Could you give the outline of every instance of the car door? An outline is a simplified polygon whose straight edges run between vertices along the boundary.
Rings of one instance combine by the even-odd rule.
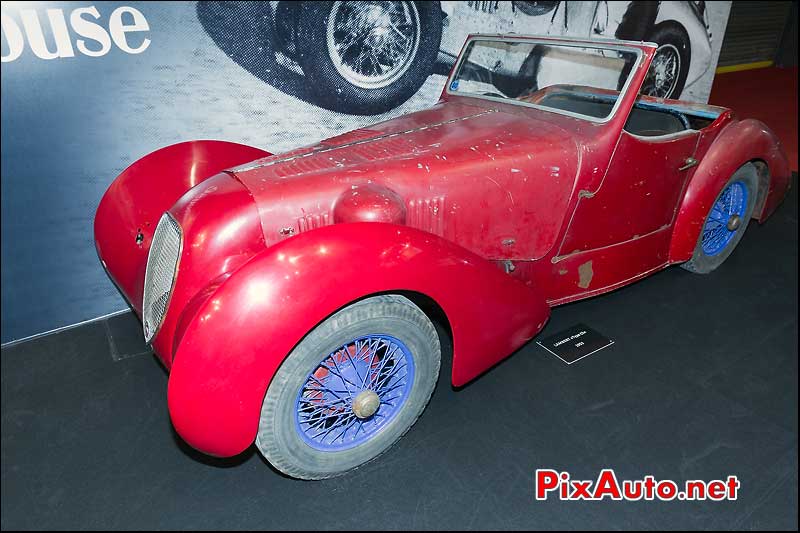
[[[699,138],[699,132],[691,129],[665,135],[647,136],[631,134],[625,126],[604,178],[596,191],[581,191],[581,195],[559,252],[562,256],[581,251],[592,250],[632,241],[646,235],[668,229],[673,224],[679,198],[696,162],[693,158]]]

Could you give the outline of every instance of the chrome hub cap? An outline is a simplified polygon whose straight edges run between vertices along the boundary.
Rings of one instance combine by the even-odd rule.
[[[355,415],[360,419],[365,419],[374,415],[380,405],[380,398],[377,393],[371,390],[364,390],[354,398],[352,407]]]
[[[737,215],[732,215],[729,219],[727,223],[727,227],[729,231],[735,231],[740,225],[741,221],[741,217]]]

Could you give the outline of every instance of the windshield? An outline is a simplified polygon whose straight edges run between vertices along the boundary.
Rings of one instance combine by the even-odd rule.
[[[639,54],[635,50],[537,42],[528,40],[486,39],[481,38],[470,42],[448,86],[448,92],[456,95],[508,100],[514,103],[526,104],[570,115],[597,121],[607,120],[613,113],[621,92],[624,88]]]

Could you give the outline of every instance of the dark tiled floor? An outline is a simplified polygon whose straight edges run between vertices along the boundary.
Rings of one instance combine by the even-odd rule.
[[[488,528],[797,529],[797,182],[789,198],[766,226],[752,225],[734,255],[715,274],[699,277],[675,267],[609,295],[555,309],[545,336],[582,320],[617,341],[612,347],[568,367],[532,342],[477,381],[457,392],[442,380],[427,411],[412,431],[378,461],[344,477],[321,482],[303,482],[284,478],[269,467],[253,449],[230,461],[210,460],[192,451],[173,434],[166,409],[167,375],[141,344],[138,323],[128,314],[6,348],[2,352],[2,528],[174,528],[197,529],[258,528]],[[650,475],[677,480],[722,478],[734,472],[742,481],[741,498],[734,502],[536,502],[532,494],[532,475],[536,468],[566,469],[575,477],[594,478],[603,467],[614,467],[621,480]]]

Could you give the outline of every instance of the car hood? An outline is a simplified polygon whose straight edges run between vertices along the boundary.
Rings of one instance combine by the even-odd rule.
[[[549,212],[568,200],[576,176],[579,151],[573,136],[556,124],[503,110],[444,101],[429,109],[403,116],[327,139],[316,144],[261,159],[228,170],[250,190],[258,207],[267,246],[296,233],[333,223],[352,221],[342,219],[340,205],[359,190],[374,194],[362,196],[362,204],[367,201],[402,210],[419,198],[459,197],[463,207],[469,207],[470,195],[477,197],[481,194],[480,180],[498,182],[500,175],[522,171],[528,176],[541,176],[540,182],[534,178],[528,186],[541,188],[541,194],[534,195]],[[371,214],[361,220],[395,221],[384,211],[370,219]],[[423,226],[428,231],[443,233],[445,228]],[[468,175],[476,185],[470,190],[465,184]],[[554,187],[553,175],[561,176]]]

